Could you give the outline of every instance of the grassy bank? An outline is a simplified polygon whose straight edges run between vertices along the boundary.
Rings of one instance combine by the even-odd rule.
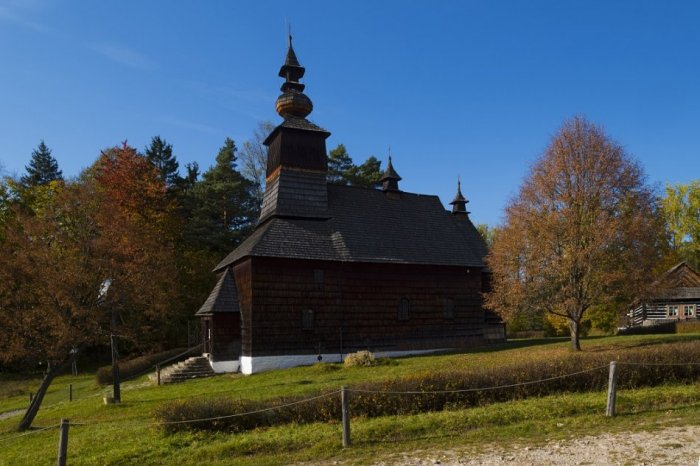
[[[69,456],[72,464],[198,464],[204,461],[214,464],[281,464],[297,461],[341,459],[362,463],[381,455],[426,448],[478,449],[491,442],[522,442],[537,443],[549,439],[607,431],[649,429],[672,424],[694,424],[700,422],[700,387],[697,383],[668,385],[622,391],[618,399],[619,416],[613,419],[604,418],[605,396],[603,391],[551,396],[499,403],[487,406],[412,415],[352,419],[354,446],[346,451],[340,447],[340,426],[337,421],[274,427],[236,434],[191,431],[166,434],[155,423],[153,412],[166,401],[227,395],[244,400],[263,400],[281,396],[296,396],[372,381],[387,381],[424,372],[433,374],[463,369],[488,371],[517,360],[534,360],[569,354],[568,343],[563,340],[523,341],[465,353],[399,359],[371,368],[344,368],[339,365],[325,365],[278,371],[251,376],[228,375],[162,387],[149,386],[143,378],[125,384],[121,406],[105,406],[100,398],[105,389],[95,385],[93,376],[60,377],[53,386],[46,407],[41,410],[35,422],[36,427],[55,426],[63,416],[77,424],[70,431]],[[58,436],[56,428],[16,438],[17,417],[0,421],[0,464],[54,464]],[[610,352],[626,357],[641,348],[700,339],[700,334],[686,335],[636,336],[586,339],[583,343],[585,352]],[[13,390],[0,390],[0,414],[26,405],[26,395],[19,380],[15,377]],[[72,404],[64,397],[69,382],[81,388]]]

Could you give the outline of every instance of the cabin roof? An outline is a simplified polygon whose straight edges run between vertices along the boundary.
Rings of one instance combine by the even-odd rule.
[[[218,313],[231,312],[240,312],[238,301],[237,290],[232,273],[227,268],[220,276],[214,288],[200,309],[196,312],[195,316],[205,316]]]
[[[665,272],[654,282],[654,286],[661,288],[694,287],[700,287],[700,275],[687,262],[683,261],[670,268]]]
[[[700,287],[678,287],[666,289],[661,292],[655,297],[655,301],[672,301],[679,300],[677,301],[690,300],[700,300]]]
[[[293,217],[273,216],[259,225],[253,234],[216,266],[215,270],[219,271],[245,257],[271,257],[336,261],[414,264],[484,267],[483,259],[486,253],[486,246],[478,232],[469,219],[463,216],[456,216],[446,211],[437,196],[402,192],[397,196],[389,196],[384,192],[376,189],[328,184],[328,219],[308,219]]]

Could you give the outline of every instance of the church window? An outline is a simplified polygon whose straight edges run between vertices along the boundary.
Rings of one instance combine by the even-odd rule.
[[[402,297],[399,304],[398,313],[398,321],[408,321],[409,317],[410,303],[408,298]]]
[[[453,319],[454,317],[454,299],[450,298],[444,298],[443,303],[443,317],[446,319]]]
[[[306,309],[302,310],[302,329],[307,330],[313,329],[314,325],[314,311],[311,309]]]

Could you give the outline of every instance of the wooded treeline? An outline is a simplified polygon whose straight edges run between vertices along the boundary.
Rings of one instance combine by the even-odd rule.
[[[240,150],[234,141],[227,137],[210,167],[201,173],[198,163],[188,163],[182,169],[170,143],[156,135],[142,152],[125,142],[102,151],[93,164],[73,179],[65,179],[49,147],[41,140],[22,177],[2,179],[0,189],[0,368],[35,369],[40,364],[58,365],[67,359],[72,350],[108,346],[110,333],[119,334],[121,353],[141,353],[187,343],[187,323],[208,295],[215,279],[211,269],[252,231],[258,218],[265,178],[266,152],[262,142],[273,125],[264,122]],[[330,153],[342,151],[346,163],[331,181],[356,184],[367,178],[366,186],[377,183],[381,164],[372,156],[359,175],[343,145]]]

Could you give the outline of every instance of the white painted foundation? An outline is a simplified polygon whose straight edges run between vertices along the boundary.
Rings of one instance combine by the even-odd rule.
[[[259,356],[255,357],[247,356],[241,356],[240,361],[240,368],[242,373],[247,375],[276,369],[280,369],[313,364],[318,362],[318,355],[286,355],[282,356]],[[417,350],[374,352],[375,357],[396,357],[412,355],[426,354],[444,351],[447,349],[429,349],[427,350]],[[333,363],[342,362],[341,355],[337,353],[331,354],[322,354],[322,362],[327,363]]]
[[[213,370],[217,373],[236,372],[239,370],[240,364],[238,360],[234,360],[230,361],[220,361],[214,362],[210,361]]]

